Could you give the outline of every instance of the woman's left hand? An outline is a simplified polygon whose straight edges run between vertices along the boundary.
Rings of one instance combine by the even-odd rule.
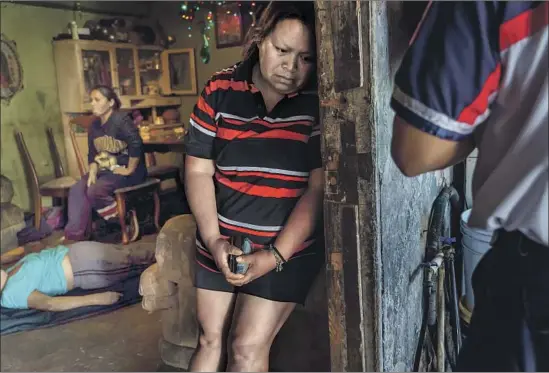
[[[236,280],[227,281],[235,286],[242,286],[266,274],[276,268],[276,259],[272,252],[265,250],[259,250],[251,254],[238,256],[236,260],[239,263],[248,263],[248,269],[243,278]]]
[[[127,167],[125,167],[121,166],[123,167],[118,167],[113,170],[112,172],[115,174],[125,176],[129,176],[131,173]]]

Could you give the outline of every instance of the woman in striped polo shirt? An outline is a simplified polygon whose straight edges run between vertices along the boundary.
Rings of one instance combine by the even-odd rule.
[[[226,368],[230,371],[268,371],[268,360],[271,343],[297,303],[303,304],[312,284],[324,262],[322,223],[323,174],[320,147],[319,103],[316,91],[314,13],[313,2],[272,2],[264,10],[256,26],[250,30],[243,61],[217,73],[207,82],[190,117],[190,129],[186,137],[186,187],[187,197],[198,226],[195,283],[197,290],[197,313],[201,331],[199,343],[191,362],[190,371],[212,371]],[[243,253],[228,241],[234,236],[244,236],[252,241],[252,254],[239,256],[237,262],[249,264],[245,275],[231,273],[228,263],[229,256]]]

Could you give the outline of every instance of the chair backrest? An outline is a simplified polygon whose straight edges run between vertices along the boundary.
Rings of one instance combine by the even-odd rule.
[[[52,157],[55,175],[56,179],[62,177],[65,175],[64,170],[59,152],[54,139],[53,131],[51,127],[46,127],[46,136],[48,143],[49,150]]]
[[[39,181],[35,166],[33,162],[27,147],[23,136],[20,131],[15,130],[14,134],[17,146],[21,155],[22,160],[25,174],[29,188],[31,189],[31,199],[33,199],[35,195],[39,193]]]
[[[87,133],[91,125],[100,118],[93,115],[86,114],[78,116],[72,118],[69,123],[69,130],[72,145],[77,159],[77,163],[81,177],[84,176],[88,171],[89,166],[87,161],[88,151],[88,140]],[[85,132],[77,131],[76,128],[84,129]]]
[[[76,156],[78,168],[80,173],[80,176],[84,176],[88,171],[88,164],[86,161],[88,153],[88,148],[87,133],[86,131],[86,136],[81,136],[75,132],[75,128],[77,124],[71,122],[69,125],[71,142]]]

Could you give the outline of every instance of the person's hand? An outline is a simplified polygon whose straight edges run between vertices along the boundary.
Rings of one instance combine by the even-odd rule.
[[[88,174],[87,185],[87,187],[89,187],[94,184],[97,180],[97,167],[91,167]]]
[[[121,166],[120,167],[116,167],[112,172],[115,174],[125,176],[129,176],[131,173],[127,167]]]
[[[245,276],[241,274],[236,274],[231,271],[228,264],[228,259],[229,255],[243,255],[242,251],[236,247],[232,245],[225,239],[220,237],[214,239],[209,243],[207,245],[209,250],[212,255],[217,266],[222,273],[225,277],[228,282],[232,284],[235,280],[236,281],[240,280]]]
[[[94,303],[97,305],[110,305],[114,304],[119,301],[123,294],[119,293],[110,291],[109,292],[105,292],[94,294]]]
[[[276,259],[272,252],[265,250],[260,250],[250,254],[240,256],[236,259],[238,263],[248,263],[248,270],[242,278],[229,281],[228,282],[235,286],[242,286],[258,278],[263,276],[276,268]]]
[[[0,264],[4,265],[5,264],[9,264],[17,261],[22,258],[25,254],[25,250],[24,247],[20,246],[16,248],[6,252],[4,254],[0,255]]]

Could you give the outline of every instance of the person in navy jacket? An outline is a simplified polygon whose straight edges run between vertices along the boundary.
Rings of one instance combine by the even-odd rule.
[[[90,234],[87,230],[93,209],[107,222],[118,223],[117,203],[114,197],[114,191],[119,188],[132,186],[143,182],[147,176],[147,171],[144,159],[143,143],[138,130],[129,116],[119,110],[121,105],[120,101],[113,89],[107,86],[96,86],[90,93],[93,114],[99,118],[88,128],[88,154],[89,172],[71,188],[68,201],[68,223],[65,229],[65,239],[72,241],[86,240]],[[134,240],[138,234],[138,224],[136,216],[132,212],[130,228],[130,240]]]

